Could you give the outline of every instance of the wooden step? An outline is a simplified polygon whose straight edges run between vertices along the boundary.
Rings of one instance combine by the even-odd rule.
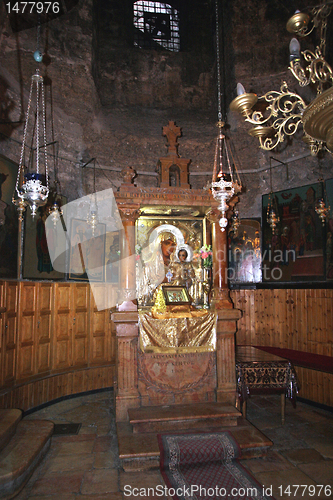
[[[211,403],[202,403],[186,405],[160,406],[142,407],[128,410],[129,420],[133,428],[133,433],[145,433],[184,430],[189,430],[206,427],[213,428],[218,428],[222,426],[237,426],[237,418],[242,415],[235,407],[221,403]]]
[[[19,422],[22,418],[22,411],[18,409],[0,409],[0,452],[4,449],[14,435],[16,431],[17,426]]]
[[[37,466],[48,450],[50,445],[54,425],[52,422],[44,420],[21,420],[17,426],[15,435],[11,439],[9,443],[0,453],[0,500],[4,499],[8,500],[14,497],[21,490],[28,480]]]

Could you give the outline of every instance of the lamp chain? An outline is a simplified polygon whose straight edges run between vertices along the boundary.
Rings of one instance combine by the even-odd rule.
[[[39,101],[39,84],[37,79],[36,84],[36,172],[38,175],[39,171],[39,155],[40,151],[39,146],[39,111],[38,107]]]
[[[27,111],[26,115],[27,117],[23,135],[23,138],[21,152],[18,171],[16,183],[16,190],[19,195],[18,185],[19,186],[20,177],[21,171],[23,167],[23,158],[25,147],[27,132],[28,124],[29,120],[30,110],[32,98],[33,85],[33,81],[31,81],[30,91],[28,101]]]
[[[36,50],[40,51],[40,30],[41,32],[40,25],[40,14],[38,17],[37,35],[37,45]]]
[[[218,0],[215,0],[216,28],[216,49],[217,71],[217,88],[218,110],[218,121],[222,123],[222,116],[221,95],[221,74],[220,65],[220,52],[219,31],[219,26],[218,5]]]
[[[45,101],[45,97],[43,80],[41,81],[42,101],[42,111],[43,129],[44,149],[45,168],[46,184],[47,189],[49,187],[48,176],[47,152],[46,147],[47,147],[46,136],[46,116]]]

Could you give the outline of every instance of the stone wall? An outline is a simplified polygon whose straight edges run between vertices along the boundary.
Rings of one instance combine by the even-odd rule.
[[[62,192],[70,201],[93,190],[93,161],[83,170],[82,165],[96,157],[96,186],[98,190],[120,186],[120,171],[127,166],[131,166],[139,173],[135,181],[138,185],[157,186],[155,170],[158,158],[166,153],[162,127],[172,120],[184,130],[179,149],[181,157],[191,158],[190,172],[203,175],[190,175],[190,182],[193,188],[203,187],[210,179],[214,158],[217,114],[215,44],[215,2],[198,0],[178,3],[182,16],[182,50],[178,53],[144,50],[132,47],[131,1],[105,1],[81,0],[68,13],[42,26],[41,38],[49,59],[48,65],[41,64],[41,73],[47,76],[46,94],[48,99],[52,93],[52,112],[48,108],[48,116],[52,116],[54,136],[49,129],[49,137],[59,142],[59,176]],[[241,118],[228,111],[228,105],[235,96],[235,84],[240,80],[247,90],[261,94],[280,87],[283,80],[287,80],[291,89],[300,90],[287,70],[289,35],[285,29],[285,22],[295,9],[294,2],[254,0],[247,2],[226,0],[219,3],[222,74],[222,111],[227,118],[227,135],[231,138],[236,161],[246,188],[238,204],[241,217],[259,217],[261,213],[261,195],[270,192],[269,164],[271,156],[288,164],[288,177],[285,167],[273,160],[273,190],[295,187],[318,181],[319,159],[310,157],[308,147],[298,138],[284,143],[279,151],[266,152],[258,148],[257,141],[247,134],[248,127]],[[3,2],[0,6],[1,20],[0,56],[2,63],[0,70],[1,113],[0,136],[1,153],[18,162],[23,132],[22,110],[26,111],[30,79],[36,67],[32,55],[36,47],[36,27],[13,34]],[[324,178],[333,177],[331,157],[327,152],[319,163]],[[51,156],[50,164],[52,180],[54,166]],[[306,88],[303,97],[312,98]]]

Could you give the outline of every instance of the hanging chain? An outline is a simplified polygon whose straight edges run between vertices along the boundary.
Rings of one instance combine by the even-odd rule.
[[[37,78],[36,83],[36,171],[37,175],[39,172],[39,156],[40,152],[39,145],[39,83]],[[38,69],[37,72],[39,74]]]
[[[217,70],[217,88],[218,110],[218,123],[222,122],[222,116],[221,95],[221,81],[220,56],[220,52],[219,31],[219,26],[218,5],[218,0],[215,0],[215,4],[216,10],[215,8],[216,22],[216,48]]]
[[[33,79],[31,82],[29,97],[28,100],[28,104],[26,116],[27,117],[25,126],[24,130],[23,139],[20,158],[18,171],[16,185],[16,190],[19,196],[19,189],[18,189],[20,178],[21,171],[23,168],[23,159],[25,147],[27,132],[28,124],[29,120],[30,110],[32,98],[33,84]]]
[[[41,80],[42,101],[42,113],[43,129],[44,149],[45,168],[46,184],[47,189],[49,187],[48,176],[48,170],[47,155],[46,144],[47,146],[46,139],[46,116],[45,101],[45,97],[43,80]]]
[[[37,35],[37,45],[36,50],[40,51],[40,33],[41,29],[40,24],[40,14],[38,17]]]
[[[270,190],[271,194],[273,192],[272,185],[272,170],[271,161],[271,157],[270,159]]]

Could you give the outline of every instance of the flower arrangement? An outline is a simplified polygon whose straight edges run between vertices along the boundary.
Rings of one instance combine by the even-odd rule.
[[[204,245],[200,250],[200,256],[202,260],[203,266],[204,268],[208,269],[212,268],[213,261],[212,258],[212,246],[210,245]]]
[[[136,244],[135,247],[136,257],[136,261],[140,260],[141,255],[142,251],[142,247],[138,244]]]

